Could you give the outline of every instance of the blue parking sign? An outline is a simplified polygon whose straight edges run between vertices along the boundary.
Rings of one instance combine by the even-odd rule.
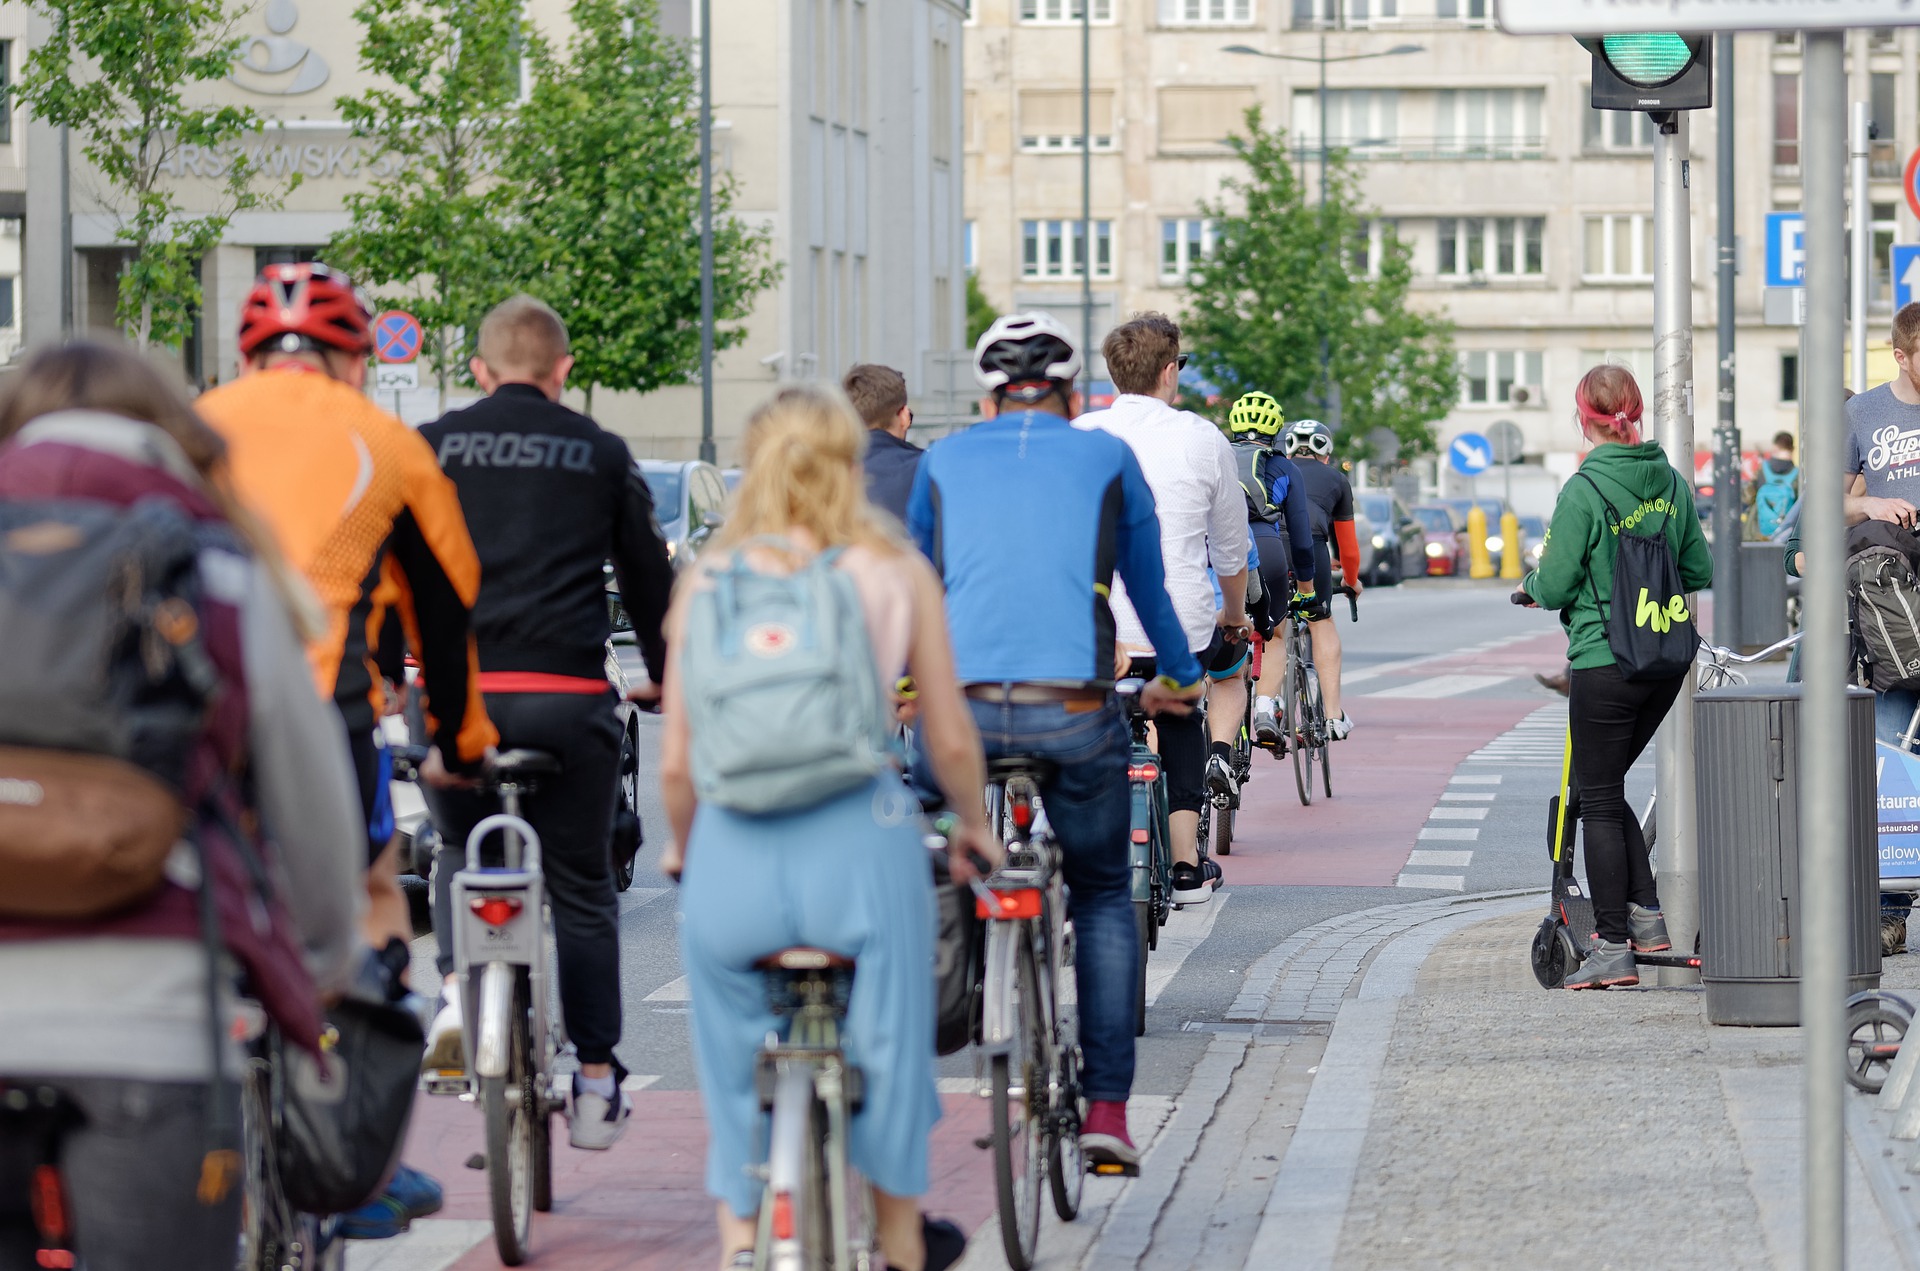
[[[1897,309],[1920,298],[1920,245],[1906,245],[1896,244],[1891,247],[1891,273],[1894,289],[1894,304]]]
[[[1767,216],[1765,286],[1770,287],[1799,287],[1804,285],[1805,255],[1805,223],[1803,215],[1797,212],[1773,212]]]

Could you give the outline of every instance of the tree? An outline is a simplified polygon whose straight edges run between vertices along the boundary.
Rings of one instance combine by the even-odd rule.
[[[275,201],[277,194],[259,188],[257,164],[234,141],[261,126],[257,115],[244,107],[190,104],[194,90],[227,77],[239,46],[232,33],[235,15],[222,0],[27,0],[53,27],[48,39],[28,52],[16,93],[21,106],[48,124],[71,129],[101,182],[89,192],[115,221],[115,236],[130,252],[118,278],[115,320],[136,347],[180,345],[203,298],[199,269],[203,256],[221,241],[234,213]],[[190,216],[169,179],[186,145],[215,152],[220,178],[215,211]]]
[[[362,0],[353,15],[363,28],[360,64],[388,84],[336,102],[355,136],[372,142],[382,156],[366,189],[346,196],[352,224],[329,244],[329,259],[381,293],[384,302],[409,308],[421,320],[444,404],[450,376],[464,376],[464,339],[488,308],[514,290],[502,230],[512,192],[496,178],[503,135],[511,125],[520,91],[520,59],[529,42],[519,0]]]
[[[687,42],[661,34],[655,0],[573,0],[573,33],[563,58],[540,38],[530,45],[531,91],[501,149],[501,182],[511,193],[510,219],[518,273],[529,290],[554,306],[568,322],[576,361],[575,379],[587,390],[589,410],[593,388],[642,392],[695,379],[700,369],[699,124],[695,75]],[[746,335],[735,323],[747,317],[757,294],[775,282],[779,270],[767,262],[769,235],[730,216],[736,184],[717,173],[713,191],[716,348],[731,347]]]
[[[976,345],[979,339],[999,316],[998,311],[986,295],[975,274],[969,273],[966,280],[966,308],[967,342],[969,347]]]
[[[1284,131],[1264,129],[1258,108],[1247,113],[1248,135],[1230,143],[1246,166],[1245,175],[1227,180],[1220,200],[1201,208],[1214,222],[1214,252],[1191,275],[1182,335],[1203,375],[1219,387],[1226,401],[1255,388],[1275,395],[1291,418],[1326,415],[1320,376],[1323,340],[1343,407],[1339,443],[1346,454],[1362,455],[1369,431],[1384,426],[1398,435],[1406,453],[1432,450],[1435,424],[1457,402],[1459,374],[1450,321],[1410,309],[1406,302],[1411,279],[1410,252],[1388,225],[1376,261],[1359,260],[1367,240],[1367,214],[1360,206],[1356,176],[1343,153],[1330,157],[1324,209],[1311,203],[1287,152]]]

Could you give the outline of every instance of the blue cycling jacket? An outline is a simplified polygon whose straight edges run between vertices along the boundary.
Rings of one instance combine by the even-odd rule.
[[[1292,560],[1292,568],[1296,578],[1311,578],[1315,569],[1312,526],[1309,501],[1299,468],[1293,461],[1275,452],[1269,452],[1264,467],[1268,480],[1270,503],[1282,509]]]
[[[1110,684],[1117,636],[1107,597],[1116,569],[1154,646],[1159,671],[1182,685],[1197,683],[1203,675],[1166,591],[1159,524],[1151,491],[1128,444],[1109,433],[1075,429],[1063,416],[1031,411],[1000,416],[933,444],[921,464],[908,504],[908,529],[943,578],[958,674],[964,683]]]

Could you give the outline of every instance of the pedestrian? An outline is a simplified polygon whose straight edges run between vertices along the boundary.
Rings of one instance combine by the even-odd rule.
[[[850,369],[842,381],[843,390],[867,429],[867,444],[863,461],[868,501],[904,524],[908,500],[924,451],[905,440],[914,420],[905,378],[898,370],[878,364],[859,364]]]
[[[1799,498],[1800,471],[1795,461],[1795,439],[1791,433],[1782,431],[1773,435],[1771,453],[1762,461],[1756,479],[1748,486],[1743,524],[1748,541],[1769,541],[1780,531]]]
[[[195,631],[214,672],[204,722],[153,759],[188,773],[228,773],[232,779],[174,788],[198,851],[149,892],[99,917],[24,920],[0,894],[0,1086],[58,1096],[50,1115],[70,1118],[56,1141],[36,1140],[28,1114],[14,1104],[0,1111],[0,1186],[22,1189],[0,1197],[0,1268],[82,1266],[98,1271],[196,1271],[233,1265],[242,1214],[238,1101],[232,1088],[245,1060],[230,1039],[239,1019],[209,1020],[210,992],[231,1004],[239,974],[290,1043],[317,1050],[321,1023],[318,993],[343,987],[357,946],[356,911],[365,837],[340,718],[315,692],[298,631],[319,613],[265,534],[238,508],[224,480],[225,444],[146,360],[119,348],[82,342],[37,353],[12,374],[0,410],[0,506],[164,507],[191,522],[198,555]],[[0,698],[1,779],[17,787],[26,739],[17,668]],[[225,956],[213,957],[194,897],[209,873]],[[38,1185],[31,1217],[24,1184],[37,1167],[58,1163],[66,1211]],[[148,736],[154,716],[146,701],[114,725]],[[34,551],[27,524],[0,551]],[[248,858],[283,885],[253,883]],[[59,520],[41,524],[39,542],[57,538]],[[13,593],[0,606],[33,600]]]
[[[1614,576],[1624,533],[1662,538],[1677,560],[1682,591],[1687,595],[1711,585],[1711,558],[1696,516],[1689,482],[1671,466],[1659,444],[1641,439],[1642,395],[1629,370],[1606,364],[1590,370],[1575,391],[1578,422],[1592,449],[1558,498],[1540,565],[1521,581],[1520,600],[1559,612],[1568,636],[1571,685],[1569,719],[1573,779],[1577,783],[1589,881],[1597,925],[1597,943],[1565,983],[1570,990],[1638,984],[1634,954],[1671,948],[1641,826],[1626,803],[1624,779],[1689,680],[1691,665],[1656,679],[1628,679],[1619,666],[1609,624],[1638,620],[1612,611]],[[1691,623],[1683,596],[1659,598],[1663,620]]]
[[[860,652],[862,682],[820,680],[811,692],[840,694],[834,722],[854,715],[855,749],[880,754],[892,730],[891,692],[904,670],[918,686],[919,741],[959,822],[951,836],[950,865],[957,882],[977,877],[971,853],[992,862],[999,854],[985,822],[982,745],[955,677],[940,585],[928,563],[863,496],[861,428],[842,396],[798,386],[780,392],[750,419],[744,439],[745,469],[731,516],[715,542],[687,572],[668,617],[668,669],[659,770],[674,841],[663,852],[662,871],[681,877],[681,938],[692,1003],[694,1053],[710,1132],[706,1182],[718,1205],[723,1267],[750,1267],[762,1187],[749,1172],[764,1156],[764,1117],[755,1084],[756,1049],[780,1024],[769,1008],[758,959],[790,946],[811,945],[858,960],[847,1017],[848,1043],[865,1074],[865,1104],[852,1120],[851,1162],[876,1190],[876,1225],[887,1266],[906,1271],[941,1271],[964,1253],[964,1238],[952,1224],[923,1219],[916,1201],[929,1187],[928,1135],[939,1114],[933,1074],[933,892],[918,806],[896,770],[882,763],[823,798],[806,785],[794,797],[776,798],[771,785],[782,775],[747,766],[735,789],[716,779],[718,751],[768,727],[751,705],[740,718],[740,680],[713,641],[689,640],[688,626],[767,588],[740,579],[810,574],[811,595],[855,596],[870,650]],[[819,644],[797,621],[752,618],[737,643],[759,660]],[[795,751],[812,738],[781,736],[773,744]]]

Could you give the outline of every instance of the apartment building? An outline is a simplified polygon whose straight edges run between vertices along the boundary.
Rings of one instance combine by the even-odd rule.
[[[1084,0],[1091,4],[1092,270],[1095,340],[1119,317],[1148,307],[1179,313],[1187,270],[1210,249],[1214,229],[1198,210],[1238,168],[1225,142],[1251,105],[1283,128],[1309,171],[1320,153],[1320,58],[1326,58],[1326,142],[1353,156],[1378,240],[1389,223],[1412,251],[1415,304],[1451,315],[1463,371],[1459,403],[1438,425],[1440,441],[1508,419],[1526,434],[1528,459],[1563,477],[1577,461],[1571,390],[1586,367],[1619,359],[1652,378],[1652,124],[1643,116],[1590,110],[1591,59],[1572,39],[1510,37],[1494,27],[1491,0]],[[966,230],[970,267],[995,305],[1052,308],[1078,328],[1081,320],[1081,0],[974,0],[966,38]],[[1796,424],[1798,332],[1762,323],[1764,216],[1798,206],[1797,44],[1790,38],[1758,33],[1737,40],[1736,165],[1740,260],[1737,411],[1749,445]],[[1898,192],[1901,166],[1920,138],[1920,32],[1887,32],[1855,39],[1856,91],[1880,119],[1872,199],[1877,244],[1876,327],[1891,308],[1885,246],[1914,239],[1916,227]],[[1714,111],[1691,118],[1698,446],[1708,445],[1714,418]],[[1236,44],[1293,61],[1227,53]]]
[[[947,409],[947,395],[923,396],[954,365],[965,334],[959,161],[963,7],[958,0],[661,0],[665,29],[690,37],[698,30],[699,4],[712,3],[716,167],[737,182],[735,215],[768,229],[780,277],[745,321],[746,339],[717,360],[715,430],[724,463],[749,411],[782,382],[837,378],[855,360],[882,360],[905,370],[933,418]],[[258,269],[269,261],[310,258],[348,221],[343,202],[382,160],[348,135],[335,102],[372,86],[357,57],[358,25],[323,0],[269,0],[244,11],[236,28],[243,41],[232,75],[209,95],[259,110],[269,127],[243,145],[261,148],[268,171],[300,172],[304,178],[279,207],[239,214],[203,265],[206,299],[200,330],[183,351],[185,373],[204,383],[233,376],[239,304]],[[69,179],[57,130],[0,111],[0,358],[18,344],[111,327],[120,252],[112,214],[93,197],[96,184],[77,166]],[[700,437],[700,390],[681,386],[649,395],[596,393],[595,412],[642,456],[693,457]],[[174,175],[193,210],[213,205],[219,195],[220,156],[184,149]],[[28,40],[46,29],[22,4],[0,1],[0,70],[18,71]],[[557,39],[565,39],[567,0],[526,0],[529,19]],[[11,301],[24,235],[27,260],[49,263],[25,276],[19,322]],[[436,392],[401,397],[402,413],[419,420],[436,413]]]

